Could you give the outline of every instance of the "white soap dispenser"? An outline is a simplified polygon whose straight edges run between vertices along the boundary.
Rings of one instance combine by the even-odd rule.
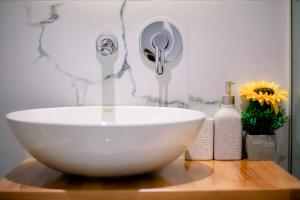
[[[222,104],[220,108],[215,115],[214,120],[214,160],[240,160],[242,156],[242,126],[240,114],[235,108],[234,103],[234,96],[232,96],[232,85],[235,84],[231,81],[226,81],[226,95],[222,96]]]

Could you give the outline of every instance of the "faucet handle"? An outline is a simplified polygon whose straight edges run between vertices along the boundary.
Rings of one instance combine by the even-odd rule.
[[[164,71],[165,59],[165,50],[168,46],[169,45],[169,41],[168,37],[164,34],[158,34],[153,38],[152,43],[152,44],[155,50],[155,57],[156,67],[156,71],[158,75],[162,75]]]

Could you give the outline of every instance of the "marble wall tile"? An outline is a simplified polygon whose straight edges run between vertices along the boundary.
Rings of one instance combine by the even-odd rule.
[[[60,79],[64,79],[68,84],[58,82],[52,83],[57,87],[64,85],[68,91],[64,91],[65,94],[72,94],[76,105],[98,105],[102,103],[102,96],[101,89],[103,84],[102,77],[103,65],[97,61],[95,43],[97,38],[101,33],[109,32],[115,35],[121,43],[121,26],[119,13],[121,2],[115,1],[106,3],[105,6],[93,1],[91,2],[84,2],[52,3],[45,3],[26,5],[31,11],[30,13],[37,13],[43,15],[42,13],[48,13],[48,16],[31,15],[27,16],[29,23],[33,30],[38,29],[40,41],[34,41],[39,44],[38,54],[34,64],[41,65],[45,61],[48,68],[52,68]],[[120,49],[118,58],[114,65],[121,65],[123,49]],[[51,19],[49,23],[43,23],[49,19]],[[115,92],[111,90],[111,96]],[[112,71],[115,68],[111,67]]]
[[[290,85],[290,49],[289,9],[290,3],[287,1],[190,1],[189,5],[190,39],[190,46],[189,63],[190,67],[189,82],[190,95],[195,96],[199,96],[209,101],[220,99],[224,93],[225,81],[230,80],[235,81],[234,95],[236,95],[237,105],[239,105],[238,88],[240,85],[251,81],[264,79],[277,82],[281,87],[289,89]]]

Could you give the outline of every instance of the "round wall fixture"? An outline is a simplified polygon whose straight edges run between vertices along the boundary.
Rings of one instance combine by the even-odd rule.
[[[177,28],[173,25],[167,22],[163,21],[158,21],[153,23],[152,23],[145,27],[140,36],[140,50],[143,55],[150,61],[156,63],[156,71],[158,75],[162,75],[164,71],[165,62],[166,63],[172,62],[180,53],[182,49],[182,41],[180,33]]]
[[[96,47],[97,53],[99,53],[103,56],[109,56],[117,52],[118,48],[118,44],[117,40],[113,35],[109,34],[102,34],[97,38],[96,43]]]

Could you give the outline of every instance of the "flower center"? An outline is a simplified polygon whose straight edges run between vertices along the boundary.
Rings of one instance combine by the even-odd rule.
[[[274,90],[270,88],[258,88],[254,90],[258,95],[261,91],[263,94],[267,93],[269,95],[273,95],[274,94]]]

